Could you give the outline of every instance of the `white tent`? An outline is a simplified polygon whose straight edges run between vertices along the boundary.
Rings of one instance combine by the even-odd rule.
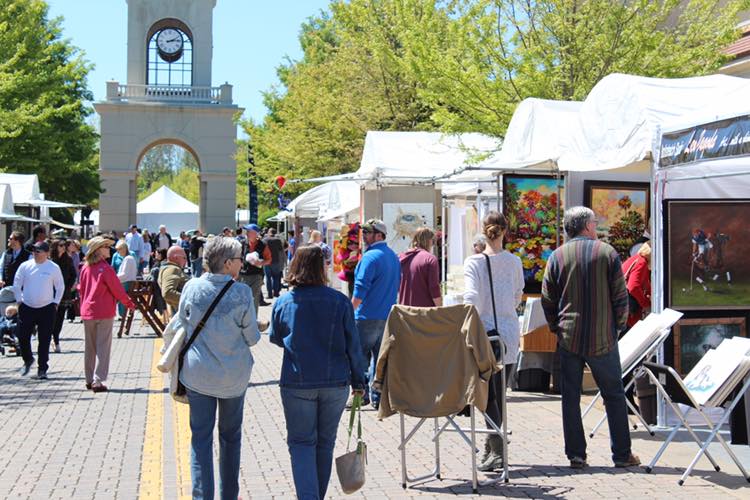
[[[0,184],[0,220],[5,221],[21,221],[38,222],[37,220],[16,214],[14,208],[11,187],[7,184]]]
[[[10,186],[14,205],[21,205],[51,208],[67,208],[81,205],[77,205],[44,199],[44,195],[40,193],[39,181],[37,174],[22,174],[0,173],[0,184],[6,184]]]
[[[283,220],[291,216],[302,218],[311,218],[321,221],[326,221],[341,217],[360,208],[360,188],[358,183],[353,181],[333,181],[316,186],[298,196],[289,203],[286,210],[280,212],[270,220]]]
[[[144,228],[154,231],[158,230],[159,225],[164,224],[171,234],[177,234],[181,231],[187,231],[198,227],[199,207],[176,193],[166,186],[162,187],[137,204],[137,223],[139,228]]]

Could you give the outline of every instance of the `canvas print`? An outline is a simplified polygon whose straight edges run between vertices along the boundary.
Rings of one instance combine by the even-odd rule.
[[[679,200],[667,202],[667,225],[665,232],[667,236],[668,290],[670,307],[686,310],[693,309],[735,309],[750,308],[750,261],[747,257],[747,250],[750,246],[750,232],[747,228],[747,218],[750,213],[750,201]]]
[[[638,238],[642,236],[647,226],[649,216],[650,192],[649,183],[584,181],[584,205],[592,209],[595,213],[598,221],[597,226],[598,238],[612,245],[624,259],[628,257],[630,249]]]
[[[746,337],[746,320],[742,316],[734,318],[718,318],[684,319],[678,322],[673,329],[675,363],[674,368],[680,374],[688,373],[709,350],[714,349],[724,340],[737,336]]]
[[[503,210],[509,224],[509,228],[505,238],[506,249],[521,258],[524,272],[526,293],[539,293],[547,260],[557,244],[558,179],[547,176],[527,176],[503,175]],[[560,188],[560,220],[562,221],[564,190]],[[560,185],[564,184],[563,179],[559,179]]]
[[[417,229],[425,226],[435,230],[434,222],[433,203],[383,203],[383,220],[386,225],[388,232],[386,240],[388,244],[395,253],[399,254],[405,251],[409,248],[412,238]]]

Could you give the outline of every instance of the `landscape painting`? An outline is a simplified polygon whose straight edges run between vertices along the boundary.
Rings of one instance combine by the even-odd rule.
[[[599,239],[608,242],[617,250],[623,260],[629,257],[629,251],[637,239],[643,235],[649,221],[650,189],[649,183],[584,181],[584,205],[590,208],[595,212],[597,219],[597,232]]]
[[[535,176],[503,175],[503,211],[509,225],[505,240],[505,248],[521,258],[524,273],[526,293],[539,293],[548,257],[557,246],[558,224],[558,209],[561,222],[564,209],[563,203],[564,197],[563,180],[548,176]]]
[[[747,216],[750,212],[750,201],[742,200],[669,200],[667,204],[666,248],[669,306],[678,310],[737,309],[750,309],[750,260],[745,253],[750,246],[750,232],[747,228]]]

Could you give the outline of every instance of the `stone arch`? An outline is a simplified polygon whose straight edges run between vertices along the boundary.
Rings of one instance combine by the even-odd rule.
[[[194,39],[192,30],[188,24],[180,19],[174,18],[163,18],[156,22],[148,29],[145,41],[146,45],[147,45],[152,36],[158,31],[169,26],[176,26],[190,37],[192,42]]]
[[[165,137],[157,139],[151,139],[145,140],[146,144],[138,149],[139,152],[135,160],[134,168],[137,172],[143,158],[148,151],[157,146],[166,144],[179,146],[189,152],[193,157],[195,159],[200,171],[201,169],[201,157],[196,150],[189,143],[184,140],[172,137]]]

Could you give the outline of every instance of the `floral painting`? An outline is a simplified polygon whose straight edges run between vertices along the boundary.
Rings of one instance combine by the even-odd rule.
[[[643,234],[648,221],[649,207],[649,183],[604,182],[594,181],[584,181],[584,204],[595,212],[597,219],[597,233],[600,239],[609,243],[617,250],[623,260],[629,257],[630,249]]]
[[[562,217],[563,210],[564,190],[560,187],[560,206],[558,207],[558,179],[546,176],[524,176],[504,175],[503,180],[503,200],[504,212],[509,224],[505,243],[508,250],[521,258],[524,272],[526,293],[538,293],[541,289],[541,283],[548,258],[557,245],[557,230],[558,208]],[[560,179],[561,187],[564,180]]]

